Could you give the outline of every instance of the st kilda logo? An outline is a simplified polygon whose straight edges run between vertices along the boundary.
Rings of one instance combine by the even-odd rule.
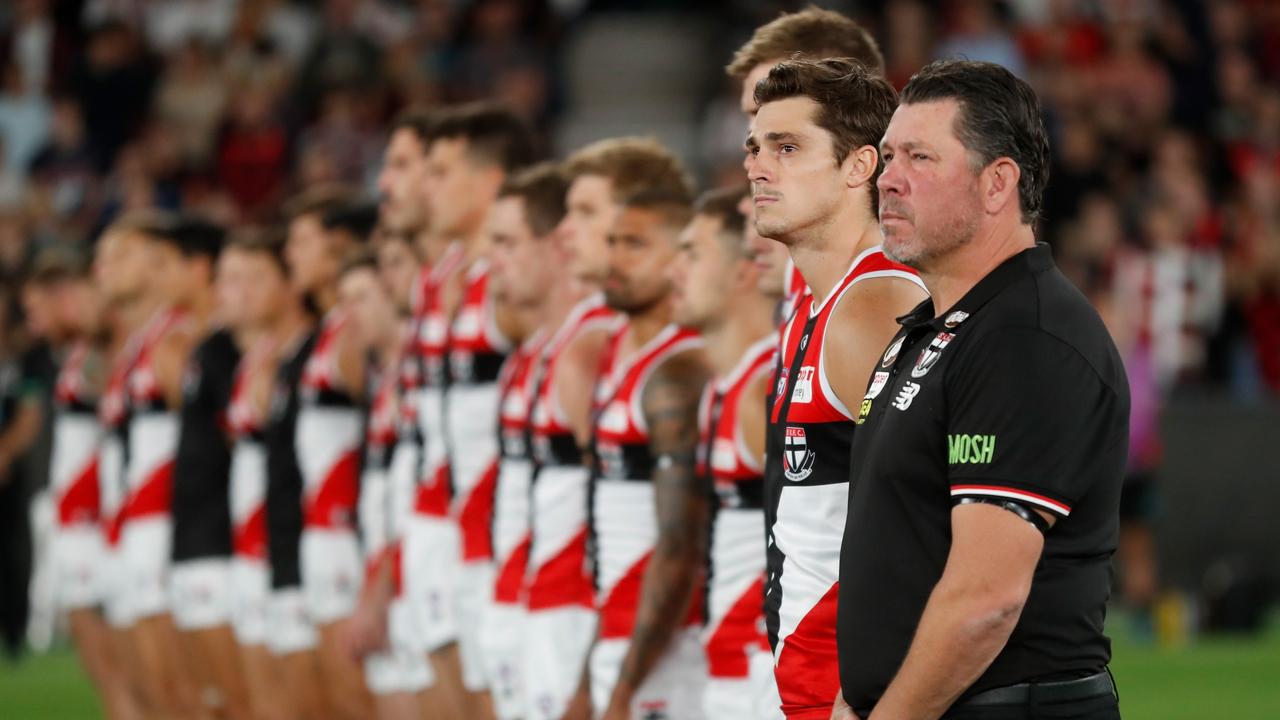
[[[953,333],[940,332],[933,340],[921,353],[911,372],[911,377],[917,379],[925,376],[941,357],[942,351],[954,337]]]
[[[784,474],[787,479],[793,482],[801,482],[811,475],[816,456],[815,452],[808,446],[804,427],[787,426],[785,434],[784,457]]]

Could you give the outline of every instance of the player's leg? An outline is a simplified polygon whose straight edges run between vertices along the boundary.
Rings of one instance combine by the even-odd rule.
[[[117,656],[123,650],[114,632],[105,622],[97,610],[90,608],[78,608],[68,612],[68,628],[82,665],[94,686],[102,704],[104,715],[111,720],[132,720],[140,717],[140,709],[124,666],[124,659]]]

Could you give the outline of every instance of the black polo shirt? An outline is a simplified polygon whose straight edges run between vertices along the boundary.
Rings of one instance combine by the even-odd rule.
[[[876,368],[861,406],[851,454],[850,503],[841,554],[838,633],[841,679],[845,699],[864,716],[880,698],[905,657],[931,591],[941,576],[951,547],[951,508],[967,496],[1009,499],[1055,514],[1024,610],[1005,648],[966,694],[1033,680],[1066,679],[1101,671],[1110,660],[1110,642],[1103,632],[1105,605],[1110,593],[1110,560],[1117,544],[1119,495],[1127,451],[1129,396],[1122,363],[1106,328],[1086,299],[1055,267],[1048,246],[1041,244],[1009,259],[984,278],[951,309],[938,315],[929,300],[898,321],[903,325]]]

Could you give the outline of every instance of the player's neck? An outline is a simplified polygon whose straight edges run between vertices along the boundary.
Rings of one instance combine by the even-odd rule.
[[[628,337],[624,347],[629,352],[635,351],[646,344],[660,333],[671,322],[672,310],[672,301],[669,295],[644,310],[628,315]]]
[[[1036,245],[1032,227],[1019,222],[1015,224],[997,224],[989,228],[980,228],[978,234],[970,241],[946,256],[930,263],[931,267],[920,269],[920,276],[933,299],[935,314],[940,315],[947,312],[979,282],[1001,264],[1015,255]]]
[[[542,309],[541,325],[553,333],[563,325],[574,308],[584,299],[590,295],[591,290],[575,280],[569,279],[565,281],[553,283]]]
[[[464,250],[464,260],[463,267],[469,268],[486,256],[490,249],[487,233],[484,232],[483,224],[477,224],[472,228],[468,229],[458,239]]]
[[[774,301],[754,291],[747,296],[735,298],[731,310],[720,325],[703,332],[707,356],[716,377],[724,377],[733,371],[751,346],[762,339],[771,336],[776,330],[772,321]]]
[[[180,306],[192,319],[196,327],[203,331],[209,328],[209,322],[212,316],[216,303],[216,297],[211,287],[204,287],[195,292],[188,300]]]
[[[317,311],[322,317],[326,315],[337,305],[338,297],[336,282],[326,282],[311,291],[310,296],[314,304]]]
[[[847,273],[854,259],[864,251],[881,244],[882,238],[879,227],[867,208],[861,204],[846,203],[840,210],[789,245],[792,260],[810,289],[817,303],[823,302]]]
[[[119,329],[126,334],[132,334],[140,329],[158,312],[166,306],[159,298],[144,293],[135,298],[120,305],[117,312],[117,320]]]
[[[292,345],[296,339],[304,333],[310,324],[307,314],[295,303],[280,316],[269,333],[274,339],[278,347],[286,348]]]
[[[450,245],[450,241],[438,235],[425,231],[421,231],[416,235],[415,244],[418,248],[427,267],[433,267],[444,257]]]

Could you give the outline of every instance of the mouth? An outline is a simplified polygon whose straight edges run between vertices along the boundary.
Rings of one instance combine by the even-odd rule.
[[[753,197],[753,204],[757,207],[768,204],[775,203],[780,200],[780,196],[760,194]]]

